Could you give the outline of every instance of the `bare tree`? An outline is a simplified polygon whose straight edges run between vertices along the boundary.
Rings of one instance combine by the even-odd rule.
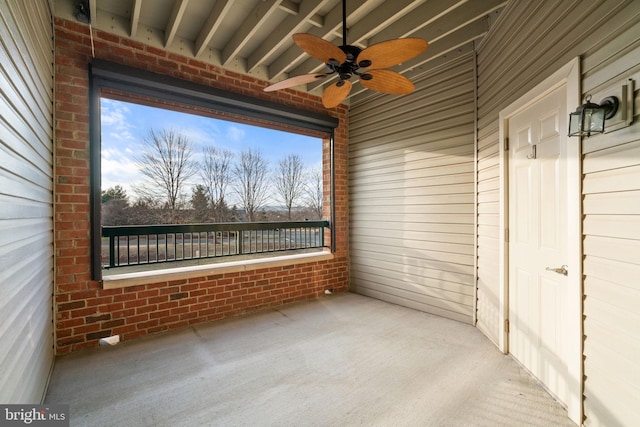
[[[174,221],[183,190],[187,182],[196,172],[196,164],[192,161],[193,151],[191,141],[184,135],[173,130],[162,130],[157,132],[150,128],[148,136],[143,141],[143,151],[135,159],[140,171],[147,179],[146,183],[135,189],[143,197],[158,197],[164,200],[170,213],[171,219]]]
[[[200,169],[200,176],[206,189],[213,208],[213,217],[214,221],[219,222],[229,221],[231,214],[226,202],[225,197],[227,193],[227,188],[231,180],[231,163],[234,153],[228,150],[221,150],[214,147],[205,147],[203,151],[203,160]]]
[[[127,224],[136,225],[146,225],[155,224],[163,222],[165,217],[162,206],[158,205],[157,200],[151,199],[140,198],[133,202],[127,210]]]
[[[265,206],[268,196],[268,163],[259,151],[251,149],[241,151],[233,169],[233,173],[235,180],[233,187],[245,211],[248,221],[254,222],[260,209]]]
[[[317,219],[321,219],[323,214],[323,174],[321,168],[317,168],[310,171],[307,175],[308,178],[305,187],[305,204],[317,215]]]
[[[304,189],[303,174],[304,169],[302,161],[299,155],[294,154],[290,154],[279,161],[277,169],[274,176],[275,186],[275,191],[277,196],[287,209],[288,215],[288,220],[291,221],[292,217],[291,213],[293,205],[302,195]]]

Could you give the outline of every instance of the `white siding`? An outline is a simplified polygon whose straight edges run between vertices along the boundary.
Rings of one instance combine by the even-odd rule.
[[[499,246],[498,201],[499,170],[497,166],[499,112],[576,56],[582,57],[582,86],[584,94],[591,93],[596,102],[609,95],[622,96],[621,85],[632,76],[640,87],[640,2],[615,0],[577,3],[561,0],[542,2],[511,1],[478,49],[479,134],[478,171],[479,204],[478,253],[478,326],[492,339],[497,341],[499,332],[498,250]],[[638,308],[640,301],[640,124],[622,128],[619,112],[607,125],[613,132],[584,140],[583,146],[584,280],[584,408],[586,425],[635,425],[640,417],[640,409],[637,404],[640,399],[640,337]],[[636,115],[640,101],[636,93]]]
[[[52,12],[46,0],[35,1],[7,0],[0,2],[0,382],[0,403],[41,403],[53,360],[52,296],[53,292],[53,182],[52,178],[53,104],[53,47]]]
[[[351,282],[352,289],[359,293],[468,323],[473,323],[474,288],[474,57],[466,55],[416,81],[416,91],[410,95],[399,97],[381,96],[353,106],[350,115],[349,150],[349,191]]]
[[[633,425],[640,417],[640,409],[637,404],[640,398],[640,272],[640,126],[637,106],[636,108],[635,125],[587,139],[583,143],[583,181],[584,284],[584,369],[586,378],[584,391],[585,425]],[[609,75],[601,73],[603,80],[595,81],[585,78],[592,87],[584,87],[586,92],[593,92],[595,99],[600,99],[602,92],[619,96],[621,77],[631,77],[640,83],[640,53],[632,50],[604,68],[609,71]],[[634,64],[629,71],[619,65],[621,60],[629,60],[628,55],[633,55]],[[640,44],[640,30],[635,35],[635,45]],[[640,95],[636,91],[635,104],[640,106]],[[604,64],[591,64],[595,68]],[[611,121],[615,124],[619,114]],[[592,69],[586,69],[587,76]]]

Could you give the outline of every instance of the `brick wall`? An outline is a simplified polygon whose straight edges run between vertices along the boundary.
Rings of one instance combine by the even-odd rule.
[[[54,212],[55,232],[55,288],[56,352],[60,354],[98,345],[100,338],[118,334],[124,340],[284,304],[319,297],[327,287],[340,292],[348,287],[347,237],[347,108],[342,106],[329,112],[341,121],[335,133],[336,215],[333,221],[336,232],[336,252],[333,260],[200,277],[176,281],[158,282],[117,289],[102,289],[101,283],[91,280],[90,218],[88,65],[92,57],[88,25],[55,18],[55,138],[54,152],[55,168]],[[126,39],[94,30],[95,57],[207,85],[317,112],[326,112],[318,97],[290,90],[268,93],[261,91],[268,83]],[[328,217],[329,154],[325,142],[324,159],[326,212]]]

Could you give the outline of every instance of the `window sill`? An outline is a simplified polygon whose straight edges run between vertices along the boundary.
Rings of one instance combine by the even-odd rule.
[[[137,285],[194,278],[198,277],[238,272],[242,272],[260,269],[293,265],[334,259],[334,255],[328,251],[274,257],[250,260],[235,261],[212,265],[208,265],[172,268],[141,272],[113,275],[102,278],[103,289],[114,289],[128,287]]]

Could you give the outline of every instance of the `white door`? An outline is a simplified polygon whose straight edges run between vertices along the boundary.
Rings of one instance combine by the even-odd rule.
[[[567,404],[568,356],[566,341],[568,279],[562,270],[568,262],[567,243],[567,143],[578,143],[567,139],[566,86],[561,86],[509,119],[508,124],[509,148],[509,291],[509,351],[520,363],[542,382],[553,395],[563,403]]]

